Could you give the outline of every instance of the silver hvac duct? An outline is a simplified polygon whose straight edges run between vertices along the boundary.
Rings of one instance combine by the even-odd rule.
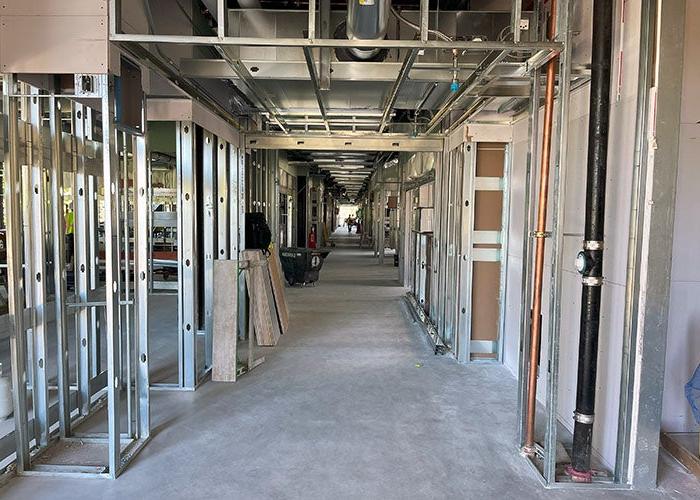
[[[346,26],[346,34],[348,39],[353,40],[381,40],[386,36],[391,4],[390,0],[348,0],[348,4]],[[375,59],[380,53],[382,49],[374,48],[361,49],[357,48],[351,48],[348,51],[354,59],[365,61]]]

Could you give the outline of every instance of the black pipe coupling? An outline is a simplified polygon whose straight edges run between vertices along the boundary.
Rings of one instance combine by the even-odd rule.
[[[592,414],[584,414],[576,411],[573,413],[574,419],[575,421],[584,424],[592,425],[594,422],[594,415]]]

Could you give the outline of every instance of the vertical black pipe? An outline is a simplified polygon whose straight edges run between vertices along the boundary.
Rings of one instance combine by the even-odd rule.
[[[580,329],[579,358],[573,447],[572,454],[572,472],[578,480],[589,481],[591,476],[591,447],[594,415],[601,293],[602,281],[604,225],[610,103],[613,14],[613,0],[594,0],[590,106],[587,170],[585,233],[584,249],[579,256],[578,266],[583,278]]]

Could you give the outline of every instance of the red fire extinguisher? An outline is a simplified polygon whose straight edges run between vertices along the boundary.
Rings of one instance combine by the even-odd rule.
[[[316,236],[315,226],[312,226],[310,232],[308,236],[308,248],[316,249],[317,245]]]

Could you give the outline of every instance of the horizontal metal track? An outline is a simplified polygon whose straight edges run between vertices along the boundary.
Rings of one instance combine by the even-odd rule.
[[[295,135],[250,134],[245,136],[245,144],[248,149],[272,149],[318,151],[368,151],[372,152],[387,151],[399,151],[404,152],[427,151],[440,152],[443,148],[443,137],[413,137],[405,135],[399,135],[377,134],[373,135],[319,136],[305,134]]]
[[[166,35],[134,34],[110,34],[110,41],[124,43],[157,43],[183,45],[218,46],[252,46],[275,47],[327,47],[364,48],[368,47],[368,41],[341,39],[276,38],[250,37],[228,37],[220,38],[212,36]],[[498,50],[528,52],[535,52],[543,50],[550,50],[558,53],[562,50],[563,44],[556,42],[523,42],[519,43],[492,41],[447,41],[429,40],[424,42],[419,40],[386,40],[373,40],[369,43],[372,48],[393,49],[397,48],[434,49],[454,49],[478,51]]]

